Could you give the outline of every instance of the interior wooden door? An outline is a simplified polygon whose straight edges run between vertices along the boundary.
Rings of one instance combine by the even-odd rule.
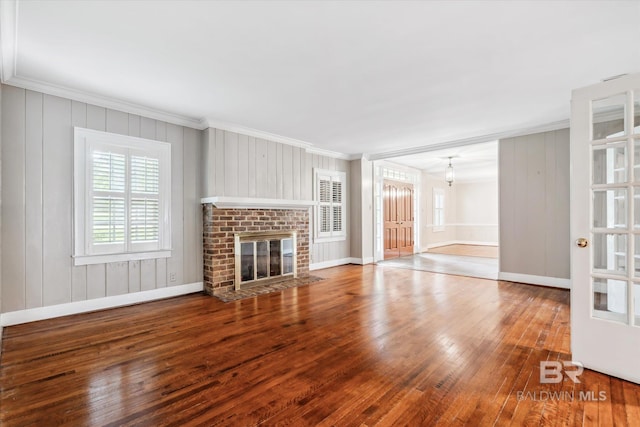
[[[389,259],[413,254],[414,236],[414,189],[412,184],[389,180],[385,180],[383,194],[384,204],[384,258]]]

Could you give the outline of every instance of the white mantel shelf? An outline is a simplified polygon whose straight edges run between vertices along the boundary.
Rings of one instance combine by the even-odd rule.
[[[237,208],[274,209],[296,209],[312,207],[316,205],[316,202],[309,200],[295,200],[281,199],[259,198],[235,197],[226,197],[214,196],[201,199],[201,204],[211,204],[218,208]]]

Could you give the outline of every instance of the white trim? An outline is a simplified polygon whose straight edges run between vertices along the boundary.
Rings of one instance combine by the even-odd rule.
[[[120,295],[43,307],[22,310],[5,313],[0,314],[0,326],[9,326],[24,323],[48,319],[64,316],[129,305],[199,292],[203,291],[203,281],[194,283]]]
[[[359,258],[344,258],[332,260],[311,264],[308,266],[310,271],[322,269],[339,266],[349,264],[362,264],[362,260]]]
[[[221,121],[208,118],[203,121],[208,125],[206,127],[238,133],[245,135],[268,140],[307,149],[313,145],[308,142],[275,134],[241,125],[236,123]]]
[[[350,161],[359,159],[363,157],[361,154],[350,155],[342,153],[324,149],[313,147],[308,147],[306,150],[307,153],[321,155],[326,157],[330,157],[338,159],[348,160]]]
[[[480,143],[489,142],[506,138],[532,134],[562,129],[569,128],[569,119],[560,121],[536,125],[530,127],[494,133],[482,136],[444,142],[404,149],[368,154],[369,160],[379,160],[411,155],[451,148],[461,147]]]
[[[429,250],[434,248],[452,245],[464,245],[487,246],[499,246],[499,242],[493,242],[473,241],[452,240],[448,241],[445,241],[429,244],[425,247],[422,247],[422,252],[425,252]]]
[[[15,76],[16,68],[17,38],[17,22],[18,6],[16,0],[4,0],[0,2],[0,54],[1,58],[0,63],[0,75],[3,82],[10,80]]]
[[[269,209],[304,208],[315,206],[317,202],[309,200],[297,200],[279,199],[259,198],[237,197],[231,197],[211,196],[201,199],[201,204],[211,204],[219,208],[254,208]]]
[[[162,251],[138,252],[114,254],[79,256],[74,256],[74,265],[76,266],[108,263],[117,262],[142,260],[166,258],[171,257],[172,250],[160,250]]]
[[[552,277],[531,275],[505,272],[499,272],[498,276],[498,280],[529,284],[539,285],[567,289],[571,289],[571,280],[569,279]]]
[[[500,225],[498,224],[486,224],[477,223],[479,224],[467,223],[445,223],[444,226],[446,227],[455,226],[459,226],[480,227],[497,227]],[[435,225],[433,224],[426,224],[425,227],[430,228],[435,227]]]

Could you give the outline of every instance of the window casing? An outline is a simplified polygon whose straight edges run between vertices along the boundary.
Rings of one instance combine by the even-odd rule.
[[[346,239],[346,173],[338,171],[314,169],[314,181],[316,208],[315,213],[315,240],[319,242],[324,241],[337,241]]]
[[[171,194],[171,145],[167,143],[80,128],[74,128],[74,264],[79,265],[141,259],[170,257],[171,253],[171,222],[170,218]]]
[[[445,194],[443,189],[439,188],[433,188],[433,232],[440,232],[445,230]]]

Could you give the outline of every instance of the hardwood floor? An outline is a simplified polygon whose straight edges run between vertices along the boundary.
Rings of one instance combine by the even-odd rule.
[[[455,245],[450,245],[433,248],[428,250],[428,253],[442,254],[466,256],[492,258],[498,258],[499,254],[499,250],[498,246],[473,245],[453,244]]]
[[[581,383],[539,384],[539,362],[547,360],[569,360],[569,293],[563,290],[375,266],[345,266],[314,272],[327,280],[277,293],[225,304],[215,298],[197,294],[145,304],[9,327],[4,332],[1,366],[0,424],[4,426],[47,425],[151,425],[155,426],[272,425],[464,425],[637,425],[640,421],[640,386],[588,370],[580,377]],[[580,392],[605,392],[606,401],[579,399]]]

